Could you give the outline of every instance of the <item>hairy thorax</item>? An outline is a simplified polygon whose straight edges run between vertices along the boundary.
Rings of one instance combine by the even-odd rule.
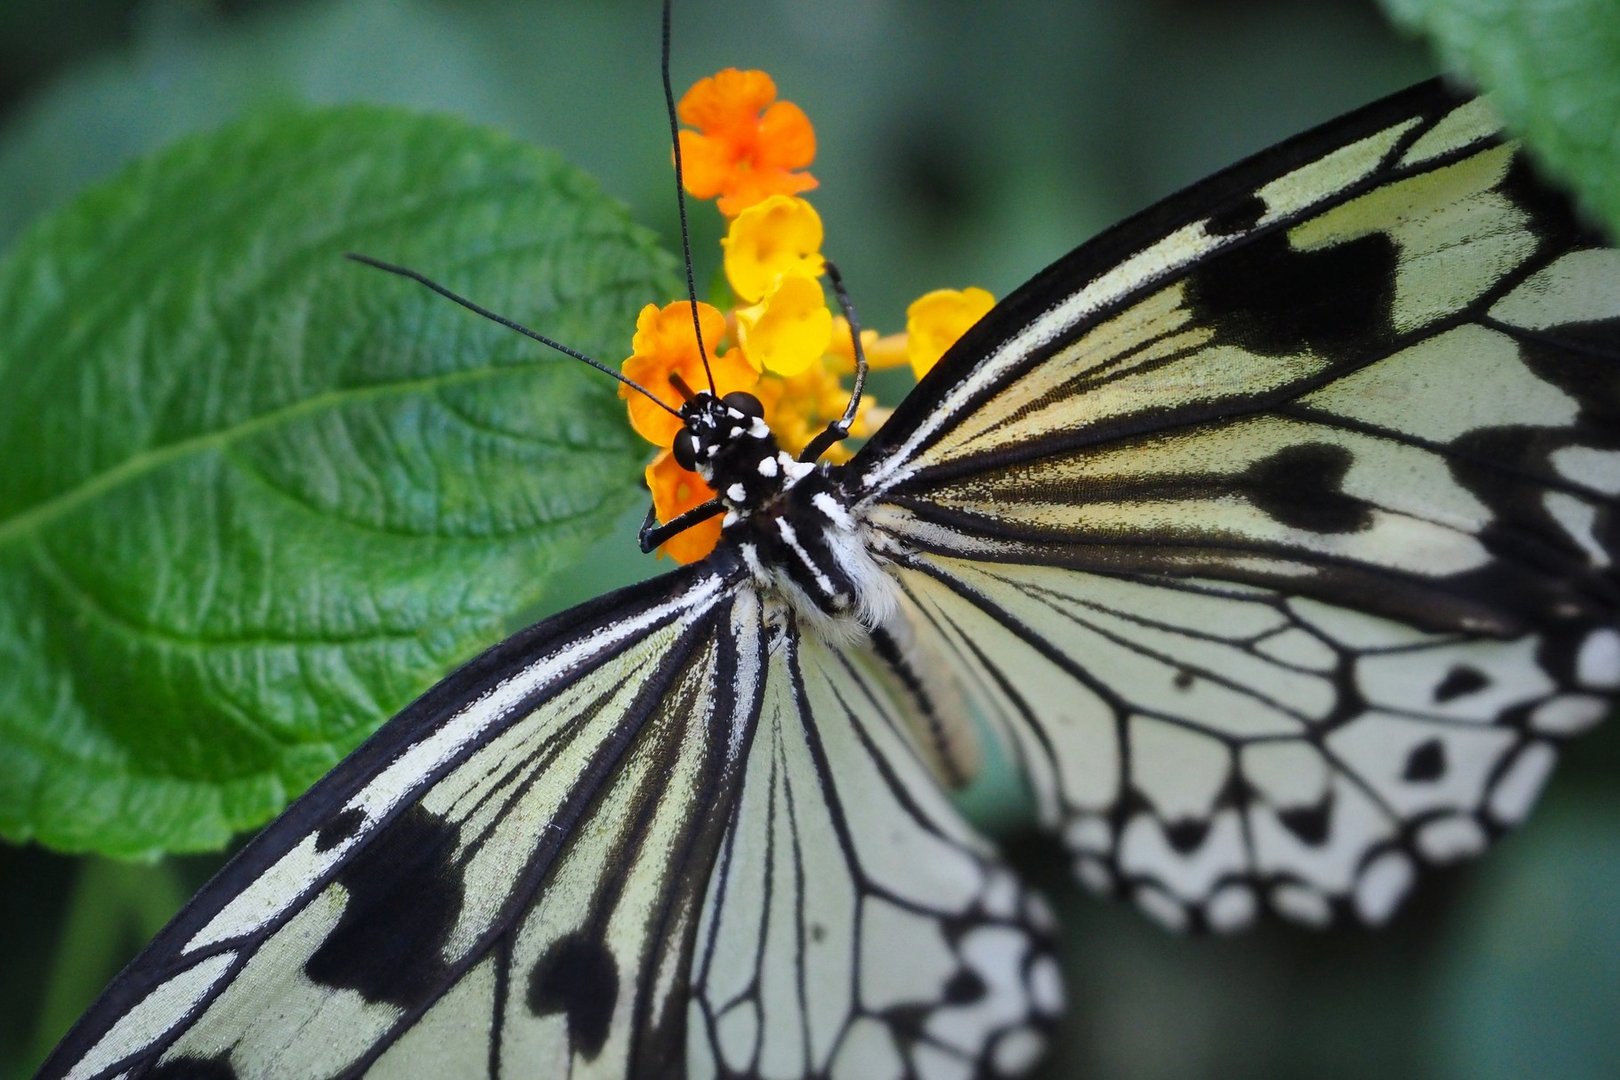
[[[807,466],[791,463],[803,473],[787,478],[774,499],[750,506],[746,512],[728,516],[724,536],[734,542],[758,584],[780,595],[806,624],[813,627],[828,639],[847,642],[864,636],[868,629],[892,624],[897,609],[896,584],[874,555],[867,526],[856,515],[827,465]]]

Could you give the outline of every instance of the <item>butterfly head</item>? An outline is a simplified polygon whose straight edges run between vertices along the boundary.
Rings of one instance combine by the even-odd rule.
[[[799,465],[779,449],[775,438],[764,419],[764,408],[756,396],[739,390],[718,397],[706,391],[696,391],[689,396],[680,410],[684,426],[675,437],[670,451],[678,465],[701,476],[732,510],[745,510],[762,505],[812,467]]]

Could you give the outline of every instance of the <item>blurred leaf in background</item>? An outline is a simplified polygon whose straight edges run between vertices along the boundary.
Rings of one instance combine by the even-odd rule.
[[[864,0],[693,1],[678,5],[674,62],[677,87],[726,65],[765,67],[816,122],[827,241],[869,325],[898,330],[907,300],[934,286],[984,285],[999,295],[1109,223],[1250,152],[1439,70],[1420,46],[1400,40],[1370,0],[1091,0],[1085,3]],[[1275,927],[1230,941],[1173,939],[1137,916],[1079,895],[1055,846],[1024,833],[1006,789],[979,793],[979,816],[1009,836],[1022,866],[1064,910],[1071,1009],[1045,1076],[1134,1077],[1502,1075],[1501,1062],[1557,1063],[1559,1076],[1612,1075],[1619,959],[1609,932],[1620,905],[1593,867],[1613,865],[1620,741],[1613,723],[1572,747],[1540,813],[1491,860],[1437,880],[1386,931],[1315,935]],[[120,165],[188,133],[295,103],[386,102],[452,114],[561,151],[674,245],[667,135],[657,80],[657,4],[650,0],[554,5],[505,0],[301,0],[295,3],[23,0],[0,9],[0,244]],[[153,914],[201,882],[207,860],[172,860],[161,874],[118,876],[33,849],[0,849],[0,1078],[20,1076],[147,933]],[[636,509],[528,614],[543,614],[662,568],[634,551]],[[429,216],[412,258],[423,271],[477,267],[479,240],[433,237]],[[1539,4],[1388,2],[1415,25],[1437,29],[1481,12]],[[1595,32],[1585,89],[1553,106],[1567,110],[1612,92],[1620,75]],[[384,307],[403,285],[356,269],[341,287]],[[696,215],[697,280],[713,274],[718,222]],[[470,346],[438,333],[420,345],[465,359]],[[516,359],[528,346],[480,337],[478,349]],[[1554,44],[1525,63],[1550,72],[1568,55]],[[1521,17],[1502,32],[1534,37],[1549,21]],[[1518,940],[1548,943],[1528,957],[1507,947]],[[1446,39],[1447,58],[1472,60],[1473,52]]]

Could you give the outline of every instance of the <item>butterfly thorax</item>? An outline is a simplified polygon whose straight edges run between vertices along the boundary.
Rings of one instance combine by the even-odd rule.
[[[756,399],[745,393],[731,393],[720,399],[700,391],[681,408],[686,428],[675,439],[676,460],[704,477],[724,504],[723,539],[735,547],[761,588],[780,596],[803,619],[829,637],[846,640],[864,635],[865,629],[890,622],[895,608],[894,584],[873,553],[864,528],[829,464],[799,461],[779,448]]]

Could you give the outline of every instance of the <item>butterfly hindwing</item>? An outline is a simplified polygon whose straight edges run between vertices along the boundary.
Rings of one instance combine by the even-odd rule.
[[[1064,832],[1084,880],[1127,893],[1171,925],[1240,926],[1262,905],[1310,923],[1343,911],[1374,922],[1388,915],[1420,864],[1472,854],[1526,811],[1553,760],[1553,743],[1606,714],[1620,681],[1619,586],[1613,567],[1620,469],[1620,255],[1579,224],[1565,201],[1540,186],[1484,107],[1430,83],[1365,110],[1210,181],[1078,251],[986,317],[852,464],[876,529],[890,537],[912,611],[970,676],[966,685],[1024,762],[1047,821]]]
[[[1265,906],[1314,925],[1342,914],[1379,922],[1389,915],[1421,867],[1479,853],[1491,837],[1522,819],[1551,766],[1556,741],[1596,721],[1609,707],[1603,695],[1579,690],[1579,673],[1544,667],[1545,642],[1532,635],[1506,640],[1419,631],[1405,624],[1278,592],[1214,581],[1147,581],[1044,567],[929,557],[904,574],[908,599],[967,674],[963,682],[1007,741],[1035,789],[1045,820],[1062,831],[1082,880],[1095,889],[1126,895],[1171,927],[1238,928]]]
[[[734,821],[710,886],[694,973],[694,1029],[709,1032],[713,1057],[692,1075],[869,1076],[1015,1075],[1038,1056],[1063,1000],[1047,910],[964,824],[921,758],[896,701],[863,655],[801,632],[789,621],[773,648],[763,709]]]

